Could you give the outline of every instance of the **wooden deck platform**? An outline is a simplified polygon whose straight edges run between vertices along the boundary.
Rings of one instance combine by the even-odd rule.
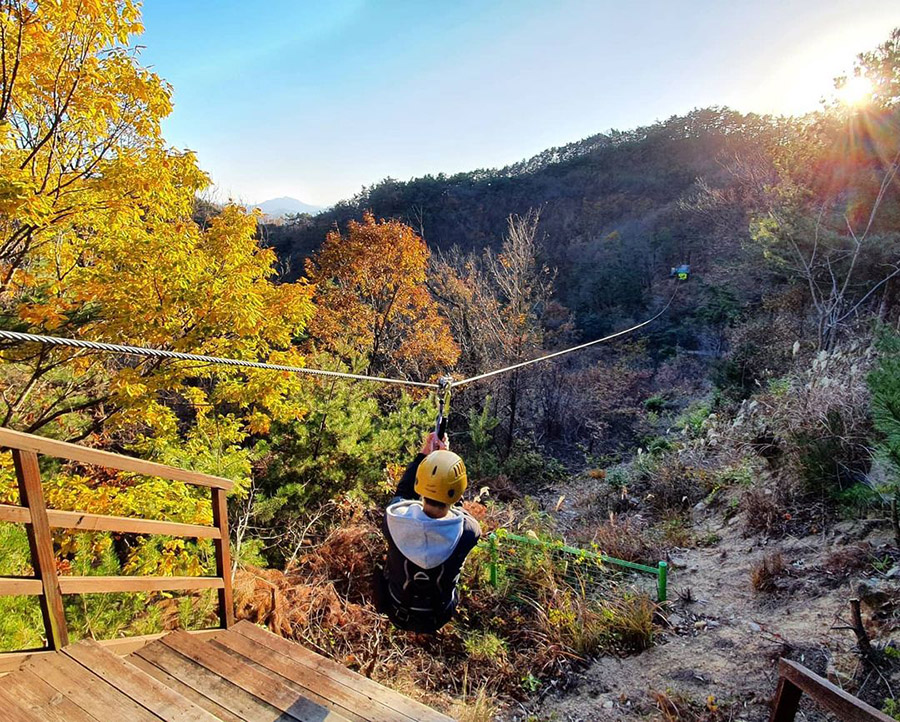
[[[40,654],[27,659],[18,670],[0,678],[0,717],[11,722],[109,722],[113,720],[201,722],[219,720],[330,722],[358,721],[397,722],[425,721],[448,722],[452,719],[300,646],[245,621],[202,639],[184,632],[173,632],[122,657],[91,641],[80,641],[57,652]]]

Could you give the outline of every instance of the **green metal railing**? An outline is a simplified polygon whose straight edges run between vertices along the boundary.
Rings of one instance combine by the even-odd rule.
[[[664,561],[659,561],[655,567],[619,559],[602,553],[576,548],[560,543],[547,542],[536,538],[514,534],[503,529],[490,533],[485,543],[489,553],[488,571],[490,584],[494,587],[498,586],[498,569],[500,565],[500,554],[502,542],[509,541],[518,544],[528,545],[550,552],[571,557],[574,562],[592,562],[599,568],[606,564],[656,576],[657,602],[665,602],[667,598],[668,564]]]

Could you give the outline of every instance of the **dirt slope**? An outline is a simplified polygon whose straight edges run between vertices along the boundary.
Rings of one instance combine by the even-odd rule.
[[[670,603],[665,612],[671,627],[663,634],[657,646],[644,653],[622,659],[607,657],[593,662],[566,692],[547,696],[536,711],[536,719],[560,721],[676,719],[693,720],[767,720],[777,678],[775,670],[779,656],[787,656],[840,683],[880,707],[887,693],[886,681],[896,690],[900,685],[890,679],[881,680],[858,667],[854,637],[851,631],[833,629],[847,613],[849,600],[861,581],[896,591],[896,585],[881,572],[891,559],[883,524],[843,522],[816,536],[775,540],[744,538],[735,517],[730,525],[709,518],[702,522],[703,532],[714,531],[722,540],[713,548],[677,550],[671,556]],[[772,592],[755,592],[750,581],[752,566],[764,556],[780,552],[787,567]],[[845,574],[832,558],[834,552],[865,537],[876,555],[884,555],[885,565],[868,563]],[[799,719],[828,719],[805,703]]]

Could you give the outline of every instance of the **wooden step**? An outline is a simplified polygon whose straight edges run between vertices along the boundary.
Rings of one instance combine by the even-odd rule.
[[[0,687],[0,709],[2,709],[5,716],[4,718],[9,722],[40,722],[40,717],[21,706],[18,700]]]
[[[232,634],[239,634],[254,642],[257,647],[274,651],[299,666],[290,665],[291,673],[298,677],[287,677],[299,685],[306,686],[305,680],[318,685],[337,683],[345,693],[357,700],[361,697],[369,702],[376,710],[389,709],[394,716],[383,717],[389,719],[405,719],[429,722],[454,722],[451,718],[353,671],[329,659],[308,650],[301,645],[289,641],[247,621],[240,621],[225,635],[218,635],[216,639],[222,640],[221,644],[227,644],[226,639],[233,640]],[[354,710],[366,719],[381,720],[380,716],[365,717],[364,708]],[[350,703],[348,698],[342,695],[341,699]],[[288,666],[281,666],[286,672]]]
[[[185,632],[175,632],[161,639],[161,643],[245,690],[259,699],[264,701],[299,722],[349,722],[346,717],[299,695],[275,677],[266,674],[245,663],[237,660],[226,652],[207,643],[197,641]]]
[[[227,630],[220,630],[206,641],[185,632],[174,632],[149,643],[124,658],[88,639],[65,647],[62,651],[30,657],[18,670],[5,676],[0,684],[0,720],[12,722],[111,722],[121,720],[132,722],[210,722],[214,720],[238,722],[452,722],[450,718],[378,684],[304,648],[244,621]]]
[[[29,670],[20,670],[5,677],[2,681],[4,691],[16,700],[17,704],[38,719],[48,722],[102,722]]]
[[[185,686],[204,699],[193,696],[194,701],[211,713],[225,721],[228,717],[217,712],[217,708],[225,709],[233,718],[258,722],[269,722],[282,718],[282,712],[229,681],[179,653],[158,641],[146,646],[130,656],[137,657],[166,674],[166,678],[154,675],[161,681],[185,696]]]
[[[274,650],[261,646],[235,631],[220,636],[214,646],[219,647],[236,658],[268,675],[273,676],[299,694],[343,715],[354,722],[367,722],[371,720],[382,720],[386,722],[411,722],[411,718],[375,701],[363,693],[348,688],[326,677],[314,674],[311,670]]]
[[[211,722],[216,719],[205,710],[128,662],[125,658],[119,657],[92,641],[84,640],[61,650],[64,654],[107,681],[112,686],[160,718],[172,722]]]
[[[234,713],[217,703],[203,692],[189,686],[188,681],[192,676],[190,672],[181,671],[177,678],[160,667],[135,653],[129,656],[129,661],[143,671],[211,713],[215,718],[224,722],[241,722],[246,718]],[[188,665],[194,664],[184,660],[181,656],[162,645],[155,645],[155,649],[170,653],[174,657]],[[240,689],[232,686],[237,693],[244,693]],[[272,707],[273,714],[278,712]],[[229,684],[224,680],[220,680],[224,684]],[[152,657],[152,648],[150,652]]]
[[[27,662],[22,668],[30,671],[91,715],[99,719],[119,719],[137,722],[157,722],[160,718],[122,693],[99,676],[77,662],[62,654],[55,654]]]

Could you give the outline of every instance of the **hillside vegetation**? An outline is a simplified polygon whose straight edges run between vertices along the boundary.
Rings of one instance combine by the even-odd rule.
[[[774,625],[800,607],[844,615],[851,594],[863,596],[870,648],[825,643],[820,620],[807,616],[780,635],[776,652],[801,659],[892,714],[896,712],[900,464],[900,31],[859,59],[855,71],[872,81],[872,95],[858,108],[832,103],[803,118],[769,118],[709,108],[630,132],[601,134],[503,169],[380,183],[325,213],[266,228],[244,207],[197,201],[209,181],[192,153],[170,149],[159,126],[171,109],[171,86],[140,62],[140,7],[133,1],[0,4],[4,66],[0,118],[0,328],[421,381],[450,372],[459,379],[574,345],[665,312],[653,324],[610,344],[461,387],[451,397],[450,441],[466,462],[472,487],[465,504],[488,531],[505,529],[550,545],[522,547],[489,574],[490,550],[479,546],[465,568],[459,617],[434,638],[398,632],[372,608],[371,571],[384,552],[377,520],[406,463],[434,421],[435,400],[417,389],[0,341],[0,425],[229,477],[237,613],[465,719],[764,719],[773,684],[768,659],[733,650],[714,686],[689,690],[691,656],[722,621],[702,612],[694,585],[730,593],[728,619],[765,613]],[[44,462],[45,493],[52,508],[209,524],[209,502],[191,487],[84,466]],[[165,537],[58,530],[54,537],[60,574],[203,574],[214,568],[211,544]],[[65,599],[71,636],[103,638],[211,624],[215,600],[197,593],[90,595]],[[671,561],[673,593],[663,605],[636,579],[568,562],[558,552],[563,541],[643,564]],[[42,620],[34,598],[4,597],[0,599],[0,650],[41,646]],[[1,524],[0,575],[32,574],[24,528]],[[620,688],[601,702],[592,671],[621,658]],[[0,503],[19,502],[11,460],[0,456]],[[669,278],[669,267],[690,262],[693,278],[682,285]],[[669,674],[679,649],[686,674]],[[654,658],[669,665],[653,678]]]

